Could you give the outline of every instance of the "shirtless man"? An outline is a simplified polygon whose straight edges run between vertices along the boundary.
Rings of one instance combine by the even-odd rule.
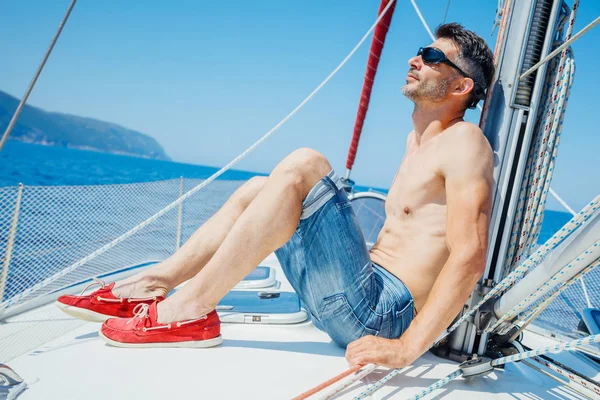
[[[90,319],[105,320],[100,335],[111,344],[119,346],[176,346],[207,347],[221,343],[218,315],[214,311],[219,300],[274,250],[284,272],[312,316],[315,325],[327,332],[336,343],[347,348],[346,357],[351,364],[374,363],[389,367],[400,368],[410,364],[429,348],[460,311],[484,270],[492,187],[493,153],[479,127],[463,120],[465,109],[477,103],[494,75],[492,53],[482,39],[457,24],[445,24],[436,29],[437,40],[408,61],[410,68],[402,92],[416,104],[412,115],[414,129],[408,136],[406,153],[392,184],[386,202],[387,219],[375,245],[368,250],[349,201],[339,179],[324,156],[310,149],[300,149],[287,156],[267,178],[257,176],[246,183],[172,256],[155,267],[117,283],[104,286],[87,296],[62,296],[57,304],[70,314]],[[165,299],[168,292],[189,278],[184,287]]]

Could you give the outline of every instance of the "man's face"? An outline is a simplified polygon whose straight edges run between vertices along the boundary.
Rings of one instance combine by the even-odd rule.
[[[453,68],[448,65],[443,63],[435,64],[425,64],[420,56],[416,56],[409,59],[408,62],[410,68],[406,80],[406,84],[401,88],[404,95],[417,104],[422,103],[439,103],[446,100],[450,91],[451,83],[459,76]],[[428,47],[435,47],[443,51],[447,58],[454,62],[457,58],[458,50],[452,42],[446,39],[438,39]]]

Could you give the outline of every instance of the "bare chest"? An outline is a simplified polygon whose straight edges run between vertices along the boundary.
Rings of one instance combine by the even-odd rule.
[[[403,220],[410,218],[431,216],[431,214],[445,214],[446,206],[446,198],[444,180],[439,172],[435,152],[431,151],[407,153],[399,168],[389,191],[385,206],[387,216]]]

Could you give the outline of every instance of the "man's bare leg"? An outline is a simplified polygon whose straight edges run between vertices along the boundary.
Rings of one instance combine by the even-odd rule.
[[[177,252],[153,268],[135,275],[116,283],[113,293],[121,297],[147,297],[157,295],[164,296],[177,285],[195,276],[207,263],[221,244],[235,222],[259,192],[267,178],[263,177],[254,177],[239,188],[235,192],[220,209],[195,232]]]
[[[165,323],[197,318],[213,310],[222,297],[259,264],[266,256],[286,243],[296,230],[302,210],[302,203],[312,187],[331,170],[331,166],[321,154],[309,149],[301,149],[292,153],[275,168],[256,197],[237,220],[215,253],[202,270],[180,290],[162,302],[158,304],[158,322]]]

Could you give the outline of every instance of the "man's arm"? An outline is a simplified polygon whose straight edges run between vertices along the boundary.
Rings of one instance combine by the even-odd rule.
[[[351,364],[361,364],[374,363],[390,367],[400,368],[410,364],[426,351],[450,324],[462,308],[484,270],[490,209],[493,166],[493,153],[479,129],[469,124],[461,132],[456,132],[445,152],[447,160],[442,161],[442,173],[445,179],[447,206],[447,219],[446,236],[450,255],[434,284],[425,304],[400,339],[386,339],[370,336],[359,339],[348,346],[346,357]]]

